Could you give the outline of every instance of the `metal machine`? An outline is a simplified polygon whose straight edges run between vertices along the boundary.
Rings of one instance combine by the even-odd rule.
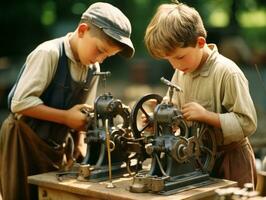
[[[151,156],[151,165],[149,171],[140,171],[134,176],[132,185],[130,187],[130,192],[153,192],[168,195],[183,190],[211,183],[208,172],[210,172],[214,164],[216,151],[216,147],[215,138],[209,127],[204,124],[195,122],[191,124],[185,121],[179,109],[175,107],[172,101],[174,90],[178,92],[182,92],[180,87],[161,77],[162,82],[169,87],[169,102],[162,101],[162,97],[152,94],[142,97],[135,105],[131,113],[131,126],[133,134],[137,137],[147,137],[147,141],[145,147],[146,153]],[[148,111],[149,106],[144,105],[155,100],[156,105],[154,109]],[[143,127],[143,120],[139,119],[145,117],[146,123]]]
[[[142,168],[142,162],[145,158],[143,156],[141,144],[140,140],[136,140],[132,134],[130,128],[130,109],[122,103],[120,99],[115,99],[110,92],[104,92],[104,94],[97,97],[94,104],[94,112],[87,112],[84,110],[89,118],[89,122],[87,129],[85,141],[87,144],[87,152],[85,158],[81,164],[80,167],[79,179],[84,180],[94,180],[98,181],[107,179],[113,176],[121,176],[126,173],[130,174]],[[105,86],[106,79],[110,74],[110,72],[102,72],[93,74],[101,76]]]

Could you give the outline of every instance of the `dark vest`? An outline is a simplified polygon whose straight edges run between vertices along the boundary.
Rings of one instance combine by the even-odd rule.
[[[95,72],[96,68],[95,66],[89,70],[87,76],[86,81],[82,82],[77,82],[72,79],[68,65],[68,59],[65,53],[64,45],[63,40],[59,40],[58,46],[60,51],[57,69],[53,79],[48,87],[40,97],[46,106],[65,110],[70,108],[77,104],[84,103],[90,90],[90,86],[93,75],[93,72]],[[40,137],[50,144],[54,145],[63,143],[68,131],[68,127],[57,123],[46,121],[24,116],[23,119]],[[12,98],[16,89],[17,82],[12,89],[8,97],[9,108],[10,107]],[[21,71],[23,71],[26,65],[24,65]],[[19,76],[22,74],[21,72]]]

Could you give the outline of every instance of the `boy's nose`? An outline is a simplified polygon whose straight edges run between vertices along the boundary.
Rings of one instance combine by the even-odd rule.
[[[174,69],[179,69],[180,65],[179,63],[174,61],[170,61],[170,63]]]
[[[177,61],[174,59],[168,59],[169,63],[174,67],[178,66],[179,65]]]

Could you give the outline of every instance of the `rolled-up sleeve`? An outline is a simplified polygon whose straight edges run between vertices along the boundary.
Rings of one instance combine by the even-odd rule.
[[[52,53],[48,51],[41,49],[37,49],[30,54],[27,58],[25,65],[26,65],[24,70],[19,80],[13,97],[11,103],[11,111],[15,113],[26,109],[44,103],[39,97],[48,86],[50,83],[55,72],[58,59],[60,53]]]
[[[257,117],[254,105],[251,97],[249,91],[248,82],[242,73],[232,73],[227,79],[225,85],[225,94],[222,103],[223,107],[229,112],[220,114],[219,115],[220,121],[223,134],[224,138],[224,144],[228,144],[232,142],[238,141],[242,138],[249,136],[255,132],[257,127]]]

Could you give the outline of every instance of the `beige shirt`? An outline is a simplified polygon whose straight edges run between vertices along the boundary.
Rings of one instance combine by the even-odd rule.
[[[38,46],[35,50],[30,53],[25,62],[26,66],[18,82],[16,90],[12,99],[11,106],[11,110],[15,113],[30,107],[36,106],[43,103],[40,97],[44,91],[50,84],[55,74],[57,67],[59,56],[58,40],[63,40],[65,49],[66,55],[68,59],[68,64],[72,78],[76,81],[81,81],[86,80],[88,69],[93,65],[85,66],[75,60],[70,46],[69,39],[71,32],[64,37],[44,42]],[[87,103],[93,106],[93,103],[97,93],[98,77],[93,77],[91,84],[91,90],[88,95],[86,103]],[[97,71],[100,71],[100,67],[98,63],[95,64]]]
[[[248,81],[238,66],[232,61],[219,54],[219,53],[215,44],[208,45],[212,52],[202,67],[191,73],[184,73],[181,71],[176,70],[172,78],[172,82],[178,85],[183,89],[184,93],[174,93],[173,101],[180,109],[183,104],[194,101],[202,105],[206,109],[213,112],[218,113],[221,124],[221,130],[216,130],[216,134],[222,134],[221,140],[217,141],[218,145],[229,144],[235,141],[239,141],[245,137],[254,133],[257,127],[257,117],[253,102],[250,95],[249,90]]]

